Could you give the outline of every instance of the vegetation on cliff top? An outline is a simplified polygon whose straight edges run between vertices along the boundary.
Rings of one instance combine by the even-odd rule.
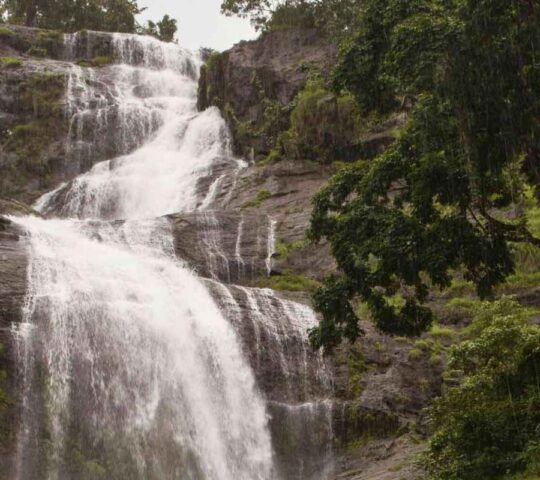
[[[64,0],[0,0],[0,21],[4,20],[10,23],[19,24],[64,32],[73,32],[83,30],[93,30],[132,33],[141,33],[150,35],[167,42],[173,41],[177,28],[177,21],[166,14],[159,22],[148,21],[146,25],[139,25],[135,17],[146,9],[138,6],[137,0],[88,0],[84,1]]]

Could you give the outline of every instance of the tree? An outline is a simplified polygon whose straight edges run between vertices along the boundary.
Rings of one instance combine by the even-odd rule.
[[[539,0],[491,0],[485,3],[474,0],[365,0],[358,30],[341,44],[340,61],[335,73],[335,88],[353,93],[363,111],[384,114],[393,110],[407,97],[413,105],[408,122],[394,144],[372,162],[359,161],[337,174],[315,198],[309,235],[314,240],[328,239],[340,273],[328,278],[314,296],[315,306],[324,316],[319,326],[310,332],[313,346],[332,348],[345,337],[353,341],[361,334],[353,302],[363,300],[382,331],[413,336],[430,327],[432,311],[424,305],[430,287],[448,287],[452,270],[462,270],[466,280],[473,281],[481,298],[492,296],[493,288],[515,270],[508,242],[521,242],[540,246],[540,240],[531,234],[523,215],[509,221],[502,213],[521,198],[525,182],[521,168],[526,162],[538,165],[540,114],[540,65],[537,60],[540,44]]]
[[[0,4],[8,22],[68,32],[86,29],[132,33],[136,31],[136,23],[135,16],[143,11],[137,4],[137,0],[0,0]]]
[[[482,305],[473,326],[477,331],[475,338],[453,348],[450,353],[449,368],[456,379],[461,378],[457,386],[448,387],[434,405],[430,413],[431,425],[435,432],[422,460],[432,480],[477,480],[507,478],[508,474],[525,472],[536,478],[540,473],[540,328],[529,323],[529,315],[518,303],[506,297],[497,302]]]
[[[174,38],[177,31],[177,20],[172,18],[168,15],[164,15],[163,19],[156,23],[152,21],[148,21],[147,24],[143,30],[143,33],[153,36],[165,42],[172,42]]]
[[[223,0],[221,7],[222,13],[229,15],[235,15],[245,18],[249,17],[256,30],[272,30],[293,27],[320,28],[332,34],[337,34],[348,31],[355,23],[358,10],[362,0]]]

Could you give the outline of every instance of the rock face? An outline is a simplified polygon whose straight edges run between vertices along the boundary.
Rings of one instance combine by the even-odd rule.
[[[305,84],[309,68],[314,66],[324,73],[329,72],[337,57],[337,46],[317,30],[289,29],[264,34],[257,40],[240,43],[224,53],[211,55],[206,65],[202,68],[200,80],[198,105],[201,110],[213,105],[219,106],[230,121],[236,141],[235,147],[239,154],[250,155],[252,150],[259,152],[266,152],[274,146],[266,144],[263,138],[253,136],[248,138],[244,135],[238,142],[239,130],[237,126],[261,122],[266,106],[265,100],[270,100],[284,106],[290,103]]]
[[[0,375],[0,475],[9,471],[10,458],[14,448],[16,427],[19,421],[19,411],[16,404],[11,400],[17,398],[17,366],[15,362],[15,345],[12,328],[21,321],[22,313],[22,307],[25,303],[27,271],[27,242],[23,232],[18,229],[11,221],[1,214],[15,215],[28,212],[24,206],[16,202],[9,202],[0,199]],[[8,402],[3,404],[4,397]]]
[[[119,109],[115,94],[116,71],[114,67],[115,54],[113,49],[114,35],[100,32],[81,32],[65,36],[56,32],[9,25],[0,28],[0,68],[0,195],[32,203],[42,194],[63,182],[68,182],[76,176],[89,170],[96,162],[133,151],[160,126],[160,119],[155,115],[144,118],[136,118],[137,108],[134,104],[129,111]],[[135,63],[142,57],[142,52],[126,40],[125,50]],[[138,98],[145,99],[145,91],[134,92]],[[97,64],[101,68],[89,69],[89,67]]]

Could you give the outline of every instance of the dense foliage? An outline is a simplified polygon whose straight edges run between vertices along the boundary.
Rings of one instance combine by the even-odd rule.
[[[318,28],[332,34],[339,34],[349,31],[355,25],[361,0],[223,0],[221,8],[223,13],[230,15],[235,15],[243,17],[249,17],[257,30],[269,31],[293,27]]]
[[[177,21],[166,14],[159,22],[148,21],[145,26],[138,25],[135,17],[146,9],[138,7],[137,0],[0,0],[0,19],[10,23],[55,30],[63,32],[73,32],[86,29],[91,30],[131,33],[141,33],[151,35],[163,41],[172,42],[177,31]]]
[[[137,26],[135,16],[142,11],[138,6],[136,0],[0,0],[0,11],[9,23],[19,23],[29,26],[70,32],[84,29],[125,32],[131,33],[135,31]]]
[[[155,37],[162,41],[167,42],[172,42],[174,38],[177,31],[177,20],[172,18],[166,14],[161,20],[157,22],[149,21],[144,29],[144,33]]]
[[[494,303],[482,305],[474,323],[474,338],[451,349],[449,367],[463,377],[458,386],[447,388],[442,397],[436,401],[431,413],[431,419],[435,432],[423,461],[434,480],[480,480],[506,478],[505,475],[524,472],[535,477],[540,474],[540,328],[529,323],[529,315],[517,302],[504,298]]]
[[[412,104],[407,125],[391,148],[371,162],[361,161],[343,170],[315,197],[310,234],[314,240],[328,239],[341,273],[328,278],[315,295],[315,303],[324,320],[310,333],[314,346],[332,348],[344,337],[354,341],[360,333],[353,302],[363,300],[381,330],[406,335],[418,334],[431,324],[432,313],[424,304],[430,287],[448,287],[453,269],[462,271],[466,280],[473,281],[481,298],[492,296],[493,288],[515,270],[509,242],[528,243],[540,247],[540,240],[531,235],[524,216],[515,208],[511,219],[505,212],[520,202],[526,181],[523,172],[532,178],[538,165],[540,114],[540,36],[540,1],[477,0],[365,0],[358,30],[342,43],[340,61],[335,76],[335,88],[353,93],[363,111],[384,114],[404,103]]]
[[[359,136],[361,119],[357,105],[351,94],[337,95],[328,89],[323,78],[316,73],[309,78],[306,85],[299,93],[291,105],[290,114],[290,125],[288,129],[278,133],[275,147],[270,154],[269,160],[275,160],[280,158],[312,160],[320,163],[327,164],[337,160],[342,161],[357,158],[360,147]]]

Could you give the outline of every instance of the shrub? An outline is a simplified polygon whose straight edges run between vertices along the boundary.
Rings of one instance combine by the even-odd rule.
[[[310,292],[317,288],[320,284],[316,281],[287,271],[281,275],[277,275],[261,278],[257,281],[256,286],[262,288],[270,288],[274,290],[295,292],[299,291]]]
[[[272,196],[271,192],[267,190],[260,190],[257,195],[255,199],[252,200],[247,202],[242,206],[242,210],[244,210],[250,208],[256,208],[260,206],[265,201]]]
[[[540,327],[530,324],[527,312],[516,302],[507,297],[493,303],[484,303],[479,309],[474,322],[476,337],[452,348],[449,360],[449,369],[465,373],[458,385],[446,389],[442,397],[436,401],[430,415],[431,424],[435,431],[422,462],[433,480],[461,480],[502,479],[509,475],[524,473],[534,467],[537,453],[538,427],[540,423],[540,369]]]
[[[27,54],[33,56],[40,57],[42,58],[47,56],[48,51],[44,48],[33,46],[32,45],[27,52]]]
[[[6,38],[11,37],[15,35],[13,31],[9,29],[4,27],[0,27],[0,39],[2,38]]]
[[[315,160],[324,163],[330,163],[336,160],[349,160],[356,159],[361,150],[359,137],[360,131],[360,115],[353,97],[349,95],[342,95],[338,96],[328,90],[320,77],[315,76],[308,81],[305,88],[298,94],[291,115],[291,126],[289,131],[280,138],[277,148],[289,157]]]
[[[13,57],[1,57],[0,59],[0,63],[3,67],[10,68],[14,68],[18,67],[22,65],[22,61],[20,59]]]

